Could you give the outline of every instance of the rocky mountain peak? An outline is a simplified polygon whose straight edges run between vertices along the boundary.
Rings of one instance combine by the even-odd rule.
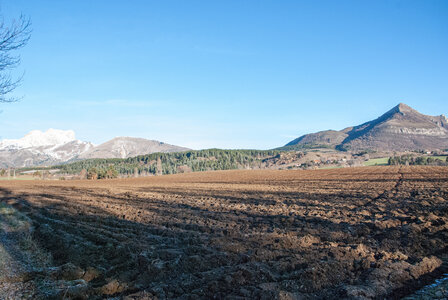
[[[16,148],[27,148],[34,147],[49,146],[62,145],[76,140],[74,130],[60,130],[51,128],[44,132],[39,130],[35,130],[31,131],[23,137],[19,139],[6,139],[0,142],[0,147],[6,147],[8,146]]]
[[[404,112],[402,113],[409,112],[417,112],[417,111],[413,109],[409,106],[403,103],[399,103],[396,107],[399,112]]]
[[[409,106],[403,103],[400,103],[388,111],[383,115],[379,118],[386,117],[392,117],[397,114],[403,115],[408,114],[420,114],[420,113]]]
[[[385,151],[402,151],[435,149],[433,150],[448,149],[448,122],[445,116],[430,116],[422,114],[404,103],[400,103],[376,119],[356,126],[349,127],[344,130],[338,131],[326,131],[304,135],[292,141],[286,145],[287,149],[318,148],[333,148],[341,150],[362,150]]]

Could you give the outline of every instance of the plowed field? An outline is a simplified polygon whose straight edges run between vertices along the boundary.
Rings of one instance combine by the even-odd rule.
[[[55,270],[41,270],[34,275],[75,282],[79,290],[66,288],[63,296],[70,298],[119,296],[134,299],[170,298],[193,299],[199,298],[234,299],[396,298],[406,295],[446,272],[445,256],[448,252],[448,167],[364,167],[341,169],[306,171],[231,171],[196,173],[146,178],[93,181],[58,181],[0,182],[0,199],[30,217],[35,229],[32,237],[53,256],[53,265],[71,270],[54,275]]]

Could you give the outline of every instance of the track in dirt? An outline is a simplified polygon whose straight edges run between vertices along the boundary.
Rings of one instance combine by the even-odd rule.
[[[87,282],[86,298],[118,295],[139,298],[155,296],[159,298],[260,298],[264,299],[313,298],[354,298],[397,297],[407,294],[445,271],[444,254],[448,252],[448,169],[443,167],[366,167],[359,168],[307,171],[230,171],[198,173],[147,178],[103,181],[41,182],[0,182],[1,201],[9,203],[30,218],[36,228],[34,236],[53,255],[55,265],[70,263],[83,269],[80,276]]]

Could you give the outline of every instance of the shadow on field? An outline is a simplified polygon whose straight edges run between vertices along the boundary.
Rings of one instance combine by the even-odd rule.
[[[232,190],[224,190],[210,196],[214,199],[198,200],[211,191],[183,191],[179,189],[134,189],[140,192],[159,193],[160,197],[145,198],[133,193],[113,194],[104,189],[86,189],[71,187],[51,186],[44,193],[32,189],[16,192],[0,187],[0,200],[12,205],[31,219],[35,228],[33,237],[44,248],[52,254],[54,266],[62,266],[38,274],[58,284],[64,281],[62,292],[66,298],[101,298],[107,296],[126,296],[132,299],[197,298],[217,299],[232,298],[286,299],[293,298],[371,298],[384,297],[395,298],[410,293],[447,269],[435,255],[440,256],[448,251],[448,238],[446,230],[447,203],[434,201],[432,207],[424,206],[415,199],[382,199],[366,194],[359,198],[345,192],[325,194],[314,193],[274,193],[275,199],[261,199],[259,192],[244,192],[244,196],[231,196]],[[292,214],[270,211],[278,205],[294,205],[296,213]],[[388,200],[394,202],[393,209],[383,209]],[[408,215],[409,206],[414,213],[424,216]],[[259,206],[265,210],[256,213]],[[360,208],[369,210],[362,214]],[[436,217],[427,218],[430,213]]]

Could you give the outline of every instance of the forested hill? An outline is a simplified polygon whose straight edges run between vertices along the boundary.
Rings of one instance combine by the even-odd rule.
[[[94,170],[100,173],[104,173],[112,169],[122,175],[159,175],[212,170],[222,170],[252,168],[262,167],[263,160],[278,155],[281,151],[273,150],[232,150],[209,149],[204,150],[169,153],[156,153],[123,159],[89,159],[57,166],[61,173],[72,174],[80,174],[84,170],[88,172]]]

